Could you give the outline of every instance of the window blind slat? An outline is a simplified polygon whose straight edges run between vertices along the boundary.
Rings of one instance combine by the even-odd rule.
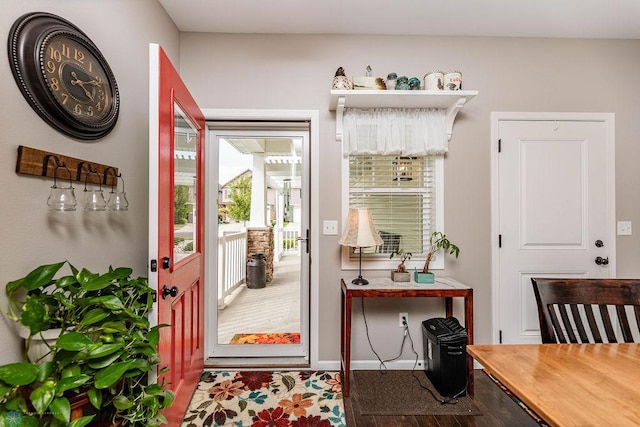
[[[434,156],[418,157],[408,157],[381,155],[351,155],[349,159],[349,203],[351,207],[370,207],[374,222],[384,243],[380,246],[363,251],[363,256],[387,256],[391,253],[400,250],[411,252],[416,256],[425,252],[425,246],[431,233],[435,228],[435,197],[436,189]]]

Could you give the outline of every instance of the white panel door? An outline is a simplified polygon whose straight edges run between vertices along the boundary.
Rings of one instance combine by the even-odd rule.
[[[500,151],[498,155],[498,231],[499,235],[498,264],[498,329],[502,343],[541,343],[536,304],[530,277],[615,277],[615,221],[613,151],[613,115],[601,115],[611,120],[571,120],[559,115],[558,120],[498,120],[498,129]],[[597,256],[605,261],[596,262]]]

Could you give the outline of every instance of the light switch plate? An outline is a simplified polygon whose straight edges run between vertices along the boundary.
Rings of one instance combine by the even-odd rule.
[[[617,234],[620,235],[632,235],[632,222],[630,221],[618,221],[617,224]]]
[[[326,235],[338,235],[338,221],[336,220],[324,220],[323,223],[323,234]]]

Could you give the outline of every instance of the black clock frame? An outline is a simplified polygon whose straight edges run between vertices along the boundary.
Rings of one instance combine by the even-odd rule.
[[[69,136],[82,140],[94,140],[103,138],[112,130],[117,121],[120,105],[119,93],[114,74],[101,52],[86,34],[72,23],[61,17],[45,12],[34,12],[23,15],[14,22],[9,33],[8,46],[9,61],[14,78],[22,94],[28,103],[40,117],[57,130]],[[104,119],[97,122],[88,123],[70,114],[62,108],[49,89],[45,80],[41,59],[44,54],[44,47],[50,38],[59,35],[63,35],[72,38],[85,47],[94,55],[105,72],[111,88],[112,103],[111,110]]]

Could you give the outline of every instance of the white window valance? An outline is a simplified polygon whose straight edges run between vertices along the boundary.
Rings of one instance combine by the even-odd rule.
[[[343,138],[344,156],[355,154],[371,154],[386,155],[393,154],[407,156],[423,156],[429,154],[442,154],[448,151],[448,140],[446,124],[446,109],[400,109],[390,108],[368,109],[345,108],[343,119]]]

